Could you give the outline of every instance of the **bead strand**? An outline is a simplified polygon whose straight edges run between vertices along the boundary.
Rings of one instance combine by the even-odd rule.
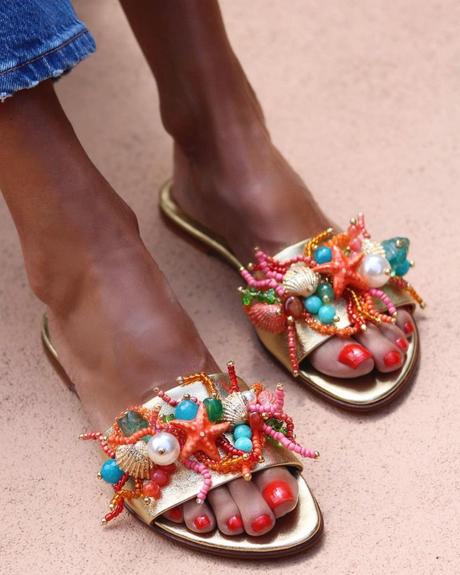
[[[294,319],[290,315],[288,318],[287,330],[288,346],[288,351],[292,370],[294,376],[297,376],[299,372],[299,365],[297,355],[297,348],[296,331]]]
[[[276,431],[268,425],[264,423],[263,426],[263,431],[268,435],[277,441],[279,441],[283,446],[291,451],[295,452],[304,457],[309,458],[316,459],[318,456],[318,452],[314,451],[308,450],[297,443],[293,441],[288,438],[282,433]]]
[[[396,312],[396,308],[391,300],[386,293],[379,289],[375,288],[371,288],[368,293],[371,296],[381,301],[386,307],[389,313],[393,316]]]
[[[200,473],[203,479],[203,484],[197,496],[197,503],[203,503],[206,498],[208,493],[212,486],[212,479],[211,474],[208,468],[203,464],[199,462],[189,459],[185,459],[183,462],[184,466],[188,468],[197,473]]]

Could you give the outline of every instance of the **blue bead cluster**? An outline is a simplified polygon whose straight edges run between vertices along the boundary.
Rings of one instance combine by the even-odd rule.
[[[251,452],[253,447],[252,440],[251,442],[252,434],[252,430],[248,425],[244,424],[240,424],[235,426],[233,433],[234,444],[236,448],[242,451],[247,452]]]
[[[386,258],[390,264],[393,274],[399,276],[404,276],[409,271],[411,264],[407,258],[410,242],[408,238],[400,237],[396,237],[388,240],[384,240],[381,245],[384,249]]]
[[[324,324],[329,324],[333,323],[336,313],[336,307],[330,303],[334,300],[334,292],[332,286],[326,282],[321,282],[314,294],[304,299],[304,307],[310,314],[315,315],[320,322]],[[332,259],[332,250],[326,246],[320,246],[313,252],[313,257],[317,264],[329,263]]]

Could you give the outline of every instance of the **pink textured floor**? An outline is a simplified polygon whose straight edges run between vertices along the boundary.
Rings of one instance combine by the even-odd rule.
[[[66,390],[43,355],[38,335],[42,307],[28,288],[15,232],[4,204],[0,209],[0,369],[1,501],[0,572],[5,575],[38,574],[114,575],[169,572],[181,574],[270,572],[352,574],[458,573],[459,516],[458,475],[460,399],[457,306],[460,151],[460,5],[456,1],[362,0],[353,2],[300,0],[224,0],[223,9],[231,38],[263,103],[274,138],[335,221],[343,223],[361,207],[376,238],[405,233],[413,240],[412,256],[418,261],[411,277],[430,305],[419,321],[423,345],[422,365],[411,393],[400,402],[371,417],[349,416],[317,399],[295,384],[289,382],[289,409],[298,420],[298,435],[323,454],[320,462],[307,464],[305,474],[323,509],[326,525],[324,542],[311,552],[280,563],[224,561],[190,552],[164,541],[128,516],[103,530],[98,523],[106,508],[107,495],[94,476],[100,462],[96,450],[75,440],[88,424],[78,399]],[[77,8],[96,36],[99,52],[59,83],[58,93],[84,144],[99,168],[139,215],[144,237],[218,360],[237,359],[240,373],[249,380],[290,381],[282,370],[267,360],[240,311],[235,292],[237,277],[221,263],[194,250],[164,227],[156,208],[156,188],[170,173],[170,143],[161,126],[155,84],[115,0],[77,1]]]

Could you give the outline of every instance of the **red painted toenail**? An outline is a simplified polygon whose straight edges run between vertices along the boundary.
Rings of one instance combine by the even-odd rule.
[[[243,523],[240,515],[234,515],[227,520],[226,524],[229,530],[234,532],[239,531],[243,528]]]
[[[211,523],[209,517],[206,515],[200,515],[195,518],[193,522],[194,526],[199,530],[201,530],[205,529],[210,526]]]
[[[398,351],[392,350],[385,355],[383,359],[384,360],[384,364],[388,367],[393,367],[400,364],[401,362],[401,355]]]
[[[283,503],[290,502],[294,501],[294,496],[290,487],[288,483],[284,481],[272,481],[263,489],[262,494],[266,502],[267,502],[271,509],[274,509]]]
[[[402,337],[401,337],[397,339],[396,338],[395,344],[403,351],[407,351],[408,347],[408,343],[406,339]]]
[[[272,526],[273,522],[272,518],[267,514],[262,514],[251,522],[251,527],[254,532],[259,533],[259,532],[267,530],[268,528]]]
[[[181,521],[183,516],[182,511],[180,507],[176,507],[171,509],[167,512],[167,517],[173,520],[177,521]]]
[[[403,329],[405,334],[408,335],[412,334],[413,333],[415,328],[414,327],[413,323],[409,321],[406,321],[404,324]]]
[[[341,350],[338,357],[338,361],[354,369],[355,369],[362,363],[366,360],[372,357],[372,355],[369,350],[362,346],[358,344],[346,344]]]

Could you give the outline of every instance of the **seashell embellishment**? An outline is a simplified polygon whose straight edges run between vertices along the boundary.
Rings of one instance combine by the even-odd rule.
[[[234,426],[248,421],[247,408],[248,399],[242,392],[234,392],[222,400],[222,405],[223,409],[222,418],[223,421],[229,421]]]
[[[117,464],[124,472],[137,479],[148,479],[150,476],[150,471],[153,465],[151,460],[148,455],[147,444],[143,441],[139,441],[133,445],[122,445],[117,448],[115,456]]]
[[[379,255],[383,257],[387,257],[386,256],[385,250],[380,242],[376,242],[372,240],[368,239],[363,239],[362,244],[361,251],[366,255],[370,255],[374,254]]]
[[[293,263],[286,273],[283,280],[283,285],[287,294],[289,294],[307,297],[313,294],[317,289],[319,281],[319,275],[311,269],[301,262]]]
[[[254,326],[269,332],[277,334],[283,333],[286,328],[286,318],[281,304],[268,304],[257,302],[251,305],[246,311],[247,314],[251,322]]]

